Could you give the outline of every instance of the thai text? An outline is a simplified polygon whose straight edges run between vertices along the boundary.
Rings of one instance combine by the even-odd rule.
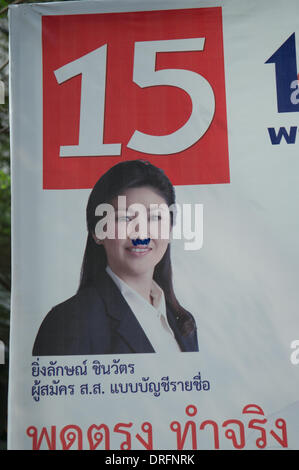
[[[286,421],[282,418],[277,418],[272,424],[266,417],[262,408],[256,404],[246,404],[242,410],[242,419],[227,418],[222,422],[218,422],[212,419],[201,419],[196,406],[191,404],[185,407],[185,418],[178,420],[174,419],[168,424],[168,429],[173,437],[173,449],[182,450],[186,448],[194,450],[200,449],[201,440],[204,436],[210,439],[211,448],[218,449],[242,449],[246,447],[248,437],[253,435],[253,442],[256,449],[264,449],[268,446],[272,448],[275,446],[282,449],[288,447],[287,428]],[[32,450],[38,450],[42,448],[52,450],[60,449],[65,450],[98,450],[103,449],[108,450],[112,448],[123,450],[137,449],[150,450],[154,449],[154,427],[149,421],[145,421],[140,424],[136,425],[131,421],[127,422],[119,422],[114,425],[107,425],[99,420],[84,428],[79,425],[72,424],[64,426],[60,429],[55,425],[39,428],[31,424],[26,430],[26,435],[32,440]]]
[[[50,361],[50,366],[40,366],[38,359],[32,363],[32,374],[35,379],[31,389],[32,399],[37,402],[46,397],[61,397],[78,395],[87,397],[91,395],[95,395],[99,397],[107,392],[112,395],[123,394],[148,394],[158,397],[163,394],[168,392],[172,393],[189,392],[193,391],[200,392],[209,391],[211,388],[210,382],[201,376],[201,372],[199,372],[188,380],[174,380],[168,376],[164,376],[159,380],[143,376],[138,379],[133,381],[122,380],[125,376],[129,377],[135,373],[134,364],[130,364],[120,363],[120,359],[114,359],[112,364],[103,365],[98,359],[92,362],[91,370],[93,374],[82,383],[66,383],[66,379],[70,377],[74,378],[88,375],[88,364],[86,359],[79,365],[65,366],[57,364],[57,361]],[[101,382],[92,383],[92,376],[101,376]],[[119,381],[112,380],[117,376],[119,377]]]

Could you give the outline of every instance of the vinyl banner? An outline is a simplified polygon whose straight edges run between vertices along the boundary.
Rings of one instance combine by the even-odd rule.
[[[13,241],[13,282],[10,351],[9,416],[9,450],[96,450],[299,449],[299,238],[299,156],[298,152],[299,98],[298,52],[299,48],[299,1],[267,0],[162,0],[99,0],[10,6],[10,79]]]

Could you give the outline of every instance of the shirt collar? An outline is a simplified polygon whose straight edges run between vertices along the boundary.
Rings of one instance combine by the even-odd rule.
[[[166,316],[166,307],[164,293],[158,284],[152,279],[152,284],[150,294],[153,301],[152,306],[162,314]],[[118,287],[123,296],[125,297],[129,295],[137,296],[145,302],[147,302],[139,293],[132,288],[113,272],[109,265],[106,266],[106,271],[114,281]]]

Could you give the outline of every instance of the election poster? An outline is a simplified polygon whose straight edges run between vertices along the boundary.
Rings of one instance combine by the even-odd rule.
[[[10,5],[10,93],[13,241],[13,282],[10,349],[8,448],[12,450],[275,450],[299,449],[299,287],[299,154],[298,150],[299,100],[299,3],[295,0],[205,0],[98,0]]]

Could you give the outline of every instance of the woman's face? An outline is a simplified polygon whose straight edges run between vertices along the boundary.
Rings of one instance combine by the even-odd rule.
[[[105,249],[109,266],[119,277],[147,275],[152,277],[155,267],[163,257],[169,244],[170,230],[170,214],[165,199],[151,187],[130,188],[123,192],[121,196],[112,201],[112,205],[115,211],[115,238],[105,238],[102,242]]]

